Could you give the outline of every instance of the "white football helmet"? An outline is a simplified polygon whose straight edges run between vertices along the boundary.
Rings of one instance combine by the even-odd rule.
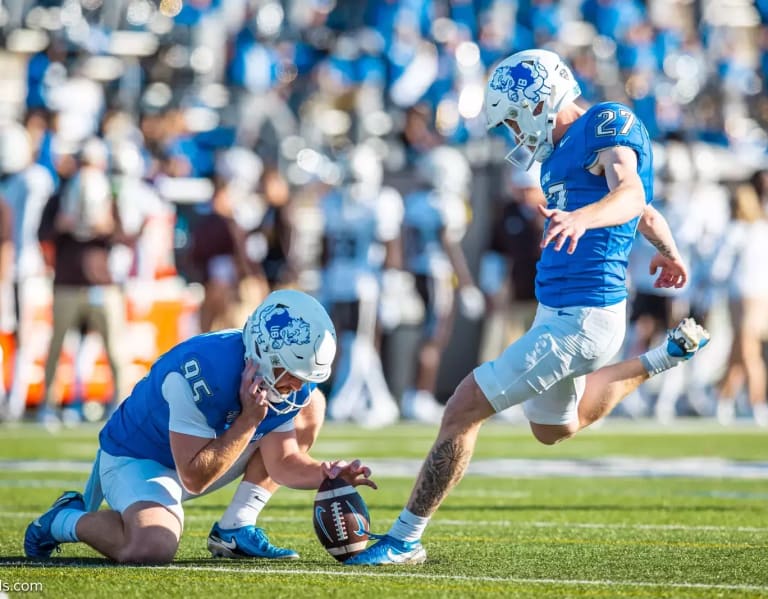
[[[495,69],[486,86],[485,109],[488,129],[504,123],[512,132],[515,147],[504,157],[511,163],[527,170],[534,161],[543,161],[553,150],[552,134],[557,113],[562,107],[579,97],[581,90],[570,69],[556,53],[537,49],[518,52],[503,60]]]
[[[336,333],[330,317],[318,301],[304,292],[287,289],[270,293],[262,303],[249,317],[243,329],[243,339],[245,347],[245,358],[253,359],[259,366],[259,374],[270,391],[269,398],[272,409],[280,414],[303,407],[309,403],[309,397],[301,403],[297,403],[295,391],[283,396],[275,386],[286,372],[306,382],[320,383],[329,379],[336,350]],[[275,368],[285,369],[282,374],[275,376]]]

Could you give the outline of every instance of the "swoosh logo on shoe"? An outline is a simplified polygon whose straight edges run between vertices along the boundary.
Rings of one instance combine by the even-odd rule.
[[[322,518],[322,514],[326,511],[325,508],[318,506],[315,511],[315,519],[318,526],[319,526],[323,533],[330,542],[333,542],[334,540],[330,535],[327,530],[323,522]]]
[[[399,554],[395,553],[393,549],[387,548],[386,555],[389,560],[394,563],[406,563],[410,557],[406,554]]]
[[[42,527],[42,525],[39,519],[39,517],[32,522],[32,525],[39,527]]]
[[[230,550],[234,550],[237,549],[237,543],[235,539],[234,538],[230,541],[225,541],[219,537],[214,537],[214,540],[219,543],[224,547]]]

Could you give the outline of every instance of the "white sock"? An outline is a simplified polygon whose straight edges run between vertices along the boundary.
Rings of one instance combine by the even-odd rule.
[[[768,404],[764,403],[760,403],[753,406],[753,417],[757,425],[761,427],[768,427]]]
[[[250,525],[254,525],[261,511],[272,495],[269,491],[258,485],[243,480],[239,485],[235,493],[231,502],[219,522],[220,529],[233,529]]]
[[[639,357],[643,366],[651,377],[672,368],[678,365],[684,359],[671,356],[666,350],[666,341],[661,345],[648,351]]]
[[[406,541],[416,541],[420,540],[430,519],[429,517],[419,517],[408,510],[404,508],[396,521],[395,521],[387,534],[399,540]]]
[[[716,418],[721,425],[728,425],[732,423],[735,417],[735,399],[722,397],[718,399],[716,409]]]
[[[76,532],[76,526],[80,518],[84,516],[87,512],[74,509],[62,509],[55,517],[51,525],[51,533],[55,540],[59,542],[79,542]]]

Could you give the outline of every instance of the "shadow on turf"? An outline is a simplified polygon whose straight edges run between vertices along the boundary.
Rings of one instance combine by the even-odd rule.
[[[90,557],[72,558],[53,558],[49,560],[37,560],[29,559],[22,555],[17,556],[8,556],[0,558],[0,567],[7,566],[21,566],[33,568],[67,567],[88,566],[115,566],[116,564],[105,558]]]
[[[21,555],[0,557],[0,567],[50,568],[95,567],[117,568],[126,567],[136,567],[136,564],[123,566],[105,558],[90,557],[72,558],[53,558],[49,560],[33,560]],[[255,559],[223,560],[218,558],[208,557],[210,558],[186,559],[175,559],[169,566],[187,566],[210,567],[214,565],[224,567],[231,566],[235,564],[260,564],[269,565],[270,568],[282,564],[295,566],[296,562],[292,560],[271,560]],[[301,559],[302,566],[315,566],[342,565],[331,559],[327,560]]]

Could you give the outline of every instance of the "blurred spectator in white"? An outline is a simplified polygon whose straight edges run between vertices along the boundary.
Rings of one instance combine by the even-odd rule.
[[[335,324],[339,345],[329,397],[328,416],[335,420],[353,419],[365,427],[381,427],[393,423],[399,416],[398,408],[385,380],[379,354],[379,328],[378,313],[383,271],[397,261],[396,244],[403,213],[402,197],[396,190],[383,184],[383,165],[376,151],[367,144],[351,148],[342,166],[347,180],[340,186],[330,189],[321,200],[324,221],[321,288],[320,297]]]
[[[97,82],[89,78],[81,67],[71,77],[57,69],[54,76],[49,73],[45,77],[46,89],[45,94],[47,106],[50,110],[57,112],[57,134],[70,143],[83,143],[89,138],[97,134],[105,107],[105,95],[102,86]]]
[[[155,187],[144,179],[146,165],[138,147],[130,141],[123,140],[113,144],[111,149],[112,163],[112,187],[120,218],[123,235],[122,242],[114,244],[110,257],[110,265],[115,282],[125,284],[130,277],[149,282],[153,279],[158,267],[154,262],[158,255],[147,245],[152,240],[143,236],[146,225],[152,217],[167,210]]]
[[[732,220],[729,224],[713,267],[715,275],[728,280],[728,291],[734,336],[727,369],[719,388],[717,419],[723,424],[728,424],[734,420],[737,395],[744,385],[755,422],[762,427],[768,427],[768,406],[766,402],[766,365],[762,356],[762,343],[768,336],[768,270],[765,263],[768,252],[768,222],[761,208],[757,193],[752,185],[740,184],[733,192],[731,202]]]
[[[37,232],[45,205],[54,191],[54,180],[47,168],[35,162],[37,150],[30,135],[23,126],[13,123],[0,130],[0,170],[3,178],[0,191],[12,214],[14,250],[13,275],[13,293],[15,308],[15,329],[16,351],[13,373],[13,385],[9,399],[8,418],[16,420],[23,416],[26,406],[28,387],[31,374],[33,341],[31,337],[33,315],[30,306],[34,304],[31,294],[40,293],[36,289],[41,283],[45,274],[45,267],[37,236]]]
[[[99,138],[91,137],[84,143],[80,155],[81,166],[62,195],[57,217],[62,230],[68,230],[77,241],[86,241],[115,229],[111,183],[107,175],[108,159],[107,148]]]

